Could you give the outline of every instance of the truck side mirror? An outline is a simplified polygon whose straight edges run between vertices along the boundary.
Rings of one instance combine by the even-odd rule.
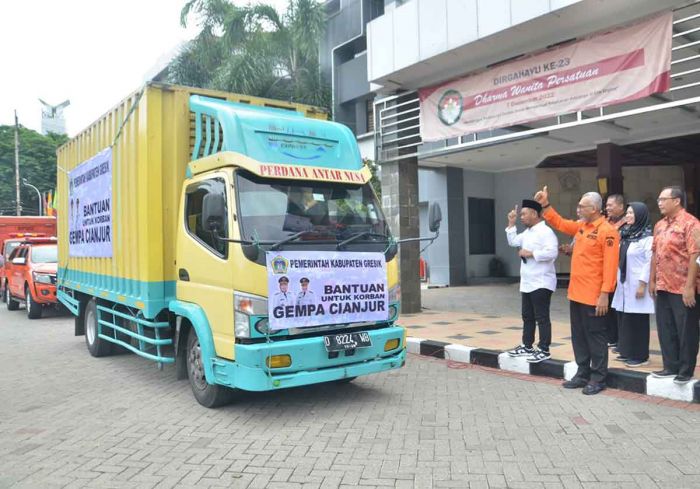
[[[205,195],[203,200],[202,219],[204,229],[211,232],[218,232],[224,227],[226,209],[225,200],[223,195],[216,193],[210,193]]]
[[[440,205],[436,202],[432,202],[429,207],[429,231],[435,233],[439,231],[440,225],[442,218]]]

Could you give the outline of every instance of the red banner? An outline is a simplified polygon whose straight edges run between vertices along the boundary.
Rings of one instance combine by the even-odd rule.
[[[432,87],[419,90],[421,109],[421,136],[424,141],[437,141],[465,134],[524,123],[555,116],[634,100],[668,90],[670,83],[670,73],[672,30],[672,13],[668,12],[635,24],[493,68],[486,71]]]

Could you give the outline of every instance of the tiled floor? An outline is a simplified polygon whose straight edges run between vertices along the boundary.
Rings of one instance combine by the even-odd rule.
[[[494,350],[508,350],[521,343],[522,322],[520,316],[520,298],[516,284],[478,286],[423,290],[423,312],[418,314],[402,314],[399,321],[401,325],[407,327],[409,336]],[[563,290],[557,290],[552,299],[552,343],[550,349],[554,359],[570,361],[574,359],[571,343],[570,325],[568,319],[568,303]],[[634,370],[647,371],[658,370],[662,368],[659,344],[654,324],[652,324],[650,343],[650,364]],[[615,360],[615,355],[611,353],[609,357],[609,367],[627,368],[624,364]],[[437,306],[448,306],[453,310],[447,311],[437,310]],[[700,377],[700,359],[696,371],[696,377]]]

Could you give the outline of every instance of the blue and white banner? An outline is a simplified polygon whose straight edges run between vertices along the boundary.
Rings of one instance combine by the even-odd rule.
[[[268,307],[270,330],[326,325],[388,320],[388,296],[386,262],[383,253],[355,252],[283,251],[266,253],[268,276]]]
[[[107,148],[69,172],[68,218],[69,240],[69,256],[76,257],[113,257],[112,245],[113,229],[112,194],[112,148]]]

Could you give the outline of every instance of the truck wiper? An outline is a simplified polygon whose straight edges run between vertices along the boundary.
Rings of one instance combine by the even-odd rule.
[[[361,238],[366,237],[373,236],[380,237],[386,239],[390,238],[387,235],[379,233],[375,233],[371,231],[364,231],[355,234],[348,238],[338,243],[336,249],[340,250],[341,248],[350,243]]]
[[[287,243],[295,240],[303,236],[313,233],[318,235],[318,231],[314,230],[304,230],[291,235],[281,240],[274,243],[270,248],[270,250],[277,250],[281,246]]]

